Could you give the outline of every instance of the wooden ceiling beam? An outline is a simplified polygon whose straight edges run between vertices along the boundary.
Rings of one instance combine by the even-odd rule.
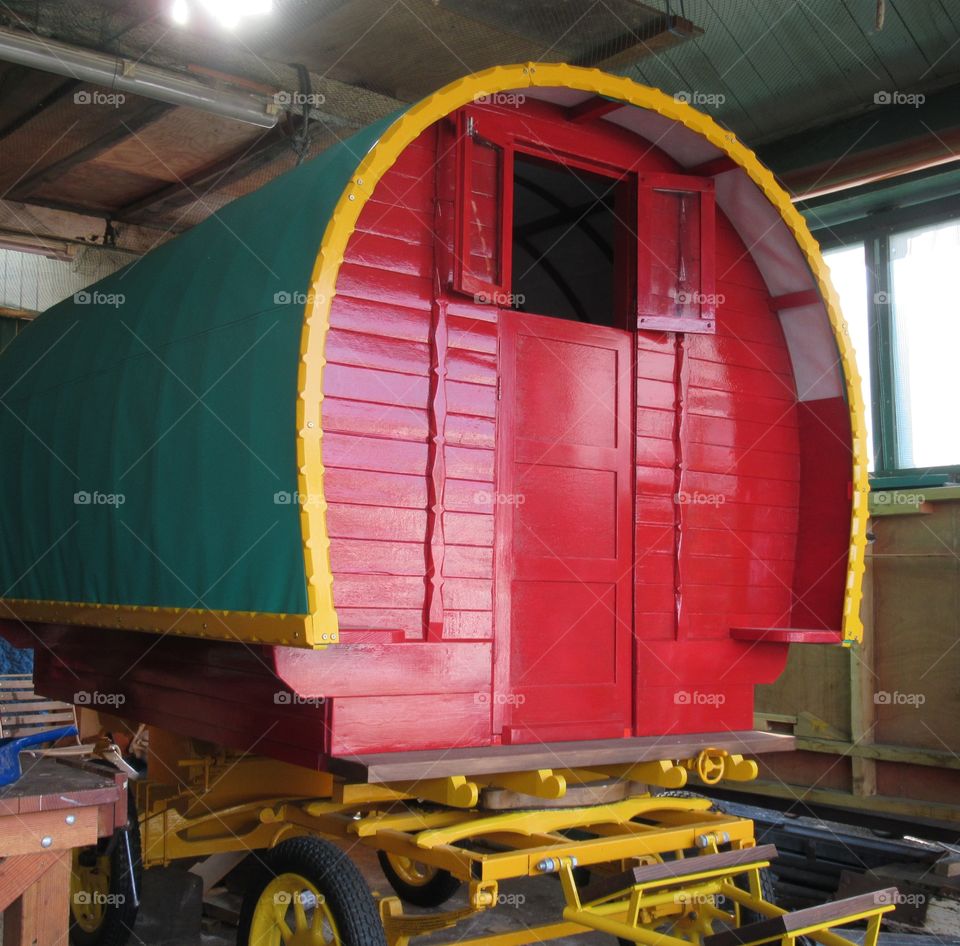
[[[577,58],[575,64],[610,71],[615,71],[629,67],[645,57],[658,54],[703,34],[704,30],[685,18],[673,15],[659,15],[644,25],[643,31],[630,30]]]
[[[171,105],[160,102],[152,102],[127,120],[120,119],[119,123],[85,146],[57,161],[40,169],[17,183],[8,195],[11,199],[28,201],[48,182],[64,177],[75,167],[91,160],[133,135],[138,133],[155,123],[172,109]]]
[[[74,92],[82,84],[76,80],[68,80],[58,84],[55,88],[25,111],[0,128],[0,142],[1,142],[40,115],[44,110],[55,104]],[[36,72],[32,70],[26,70],[35,76]]]
[[[248,145],[204,168],[184,180],[161,187],[116,210],[112,217],[116,220],[137,222],[146,214],[161,214],[190,204],[214,189],[243,178],[275,160],[291,148],[291,140],[288,132],[279,126],[266,132],[252,147]]]

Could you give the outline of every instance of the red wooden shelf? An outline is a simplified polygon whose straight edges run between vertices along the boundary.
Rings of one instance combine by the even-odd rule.
[[[731,637],[740,640],[781,643],[805,643],[838,644],[842,642],[842,635],[840,631],[787,628],[731,628]]]

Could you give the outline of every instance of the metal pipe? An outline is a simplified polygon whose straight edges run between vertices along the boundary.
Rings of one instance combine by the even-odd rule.
[[[171,71],[108,54],[71,45],[25,33],[0,28],[0,60],[56,74],[105,87],[115,92],[127,92],[179,106],[192,107],[265,128],[275,127],[282,108],[265,97],[210,88],[197,81]]]

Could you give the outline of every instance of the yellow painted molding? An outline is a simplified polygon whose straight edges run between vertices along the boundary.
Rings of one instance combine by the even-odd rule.
[[[327,227],[313,270],[301,341],[297,424],[298,490],[319,500],[301,506],[301,523],[310,610],[316,625],[328,631],[337,627],[323,486],[322,427],[323,374],[325,345],[340,266],[361,211],[381,179],[408,145],[431,125],[480,96],[530,87],[557,87],[586,91],[655,112],[700,134],[739,165],[779,213],[806,258],[826,307],[843,371],[853,433],[852,500],[849,555],[843,614],[843,636],[845,646],[862,639],[863,629],[859,612],[866,545],[868,493],[865,414],[854,352],[825,263],[805,221],[769,170],[760,163],[754,153],[708,116],[658,90],[598,70],[559,64],[530,63],[495,67],[455,81],[407,110],[389,127],[360,163],[350,184],[340,198]]]

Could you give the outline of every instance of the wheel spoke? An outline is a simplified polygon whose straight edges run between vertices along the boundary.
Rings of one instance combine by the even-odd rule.
[[[295,921],[295,928],[299,931],[308,929],[306,914],[303,901],[303,892],[298,890],[293,893],[293,902]]]

